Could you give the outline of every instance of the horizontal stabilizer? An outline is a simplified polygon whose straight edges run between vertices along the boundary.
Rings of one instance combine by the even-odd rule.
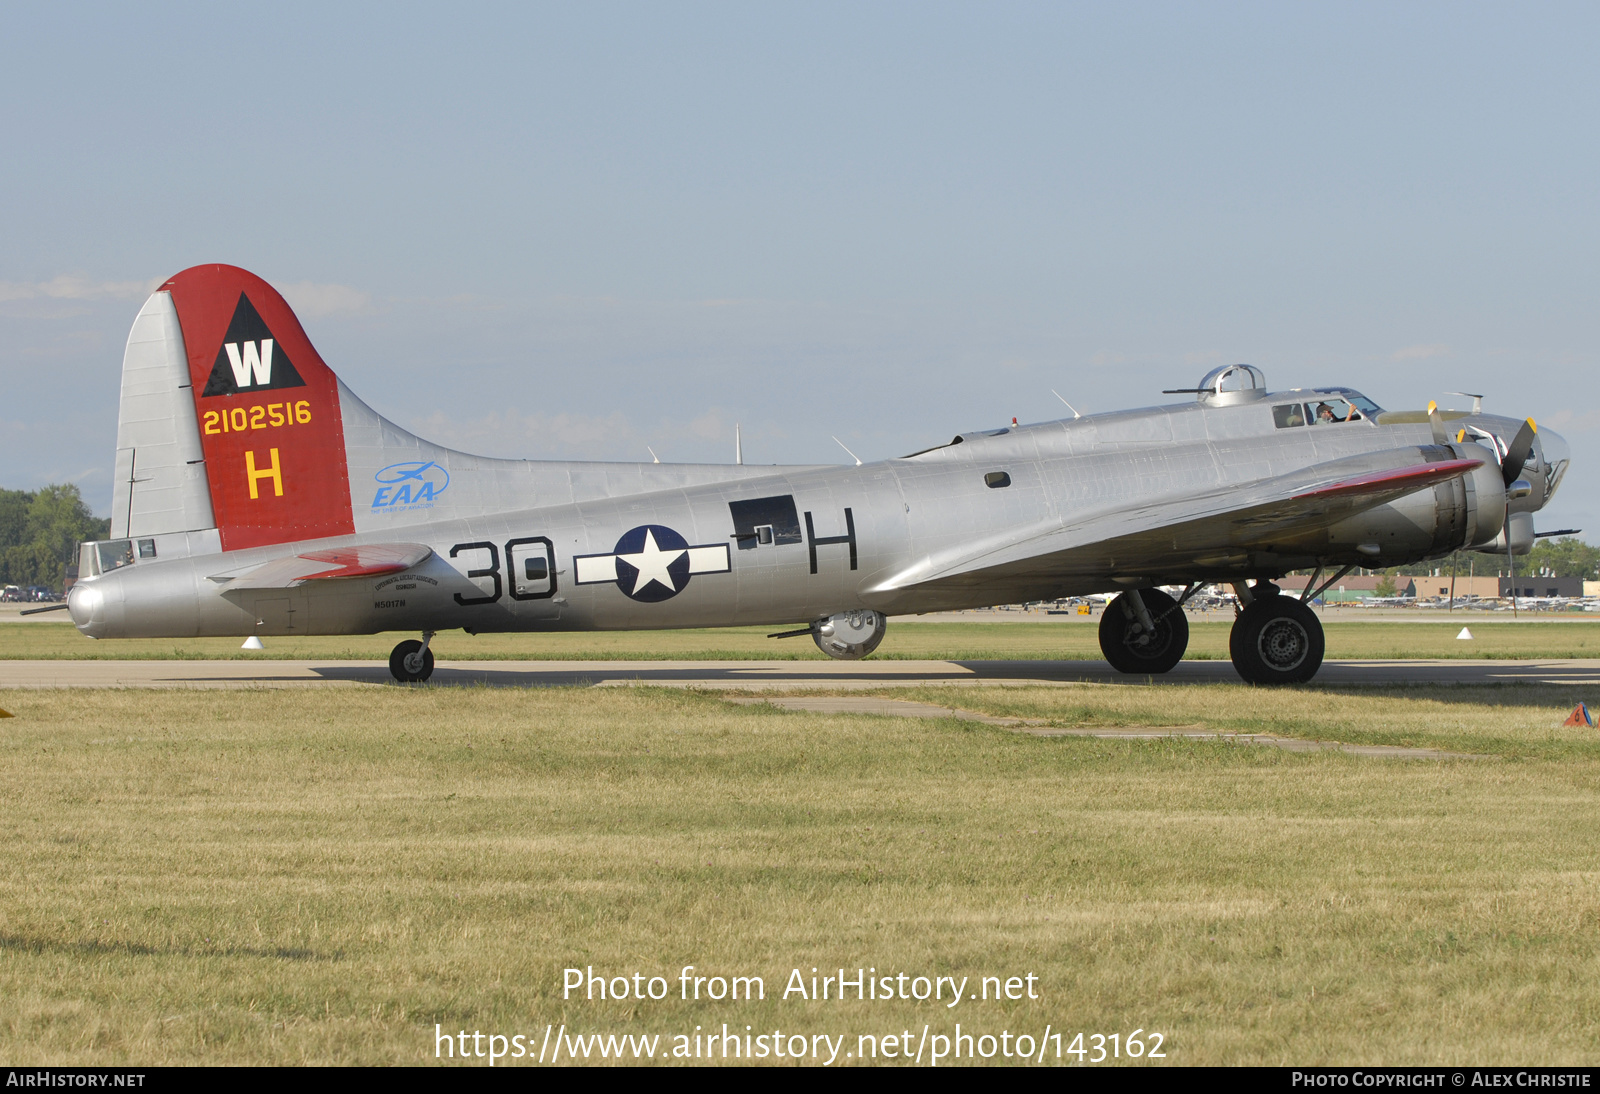
[[[424,544],[372,544],[320,550],[275,560],[236,575],[214,575],[211,580],[228,585],[229,589],[277,589],[294,587],[308,581],[348,579],[380,576],[409,570],[427,560],[434,552]]]

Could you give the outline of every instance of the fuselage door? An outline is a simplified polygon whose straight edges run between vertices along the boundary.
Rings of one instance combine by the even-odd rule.
[[[510,594],[513,600],[525,601],[552,598],[556,590],[556,575],[553,542],[546,537],[529,537],[508,541],[505,546],[507,563],[510,577]]]
[[[257,618],[257,629],[259,633],[274,635],[304,633],[305,629],[304,613],[297,612],[295,603],[288,597],[257,599],[253,605]],[[297,615],[301,616],[297,627]]]

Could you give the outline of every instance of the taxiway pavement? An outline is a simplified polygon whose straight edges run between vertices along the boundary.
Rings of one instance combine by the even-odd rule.
[[[726,690],[857,689],[933,685],[1009,685],[1238,683],[1240,679],[1229,661],[1185,661],[1163,677],[1124,676],[1100,661],[868,661],[858,662],[765,661],[439,661],[429,685],[515,687],[651,685]],[[0,688],[212,688],[395,685],[384,662],[366,661],[208,660],[52,660],[0,661]],[[1350,660],[1326,662],[1316,680],[1317,685],[1384,686],[1415,684],[1478,685],[1497,684],[1600,685],[1600,659],[1552,659],[1548,660]]]

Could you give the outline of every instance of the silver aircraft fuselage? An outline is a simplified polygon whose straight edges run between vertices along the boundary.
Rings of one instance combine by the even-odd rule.
[[[905,458],[846,468],[775,469],[767,475],[406,526],[389,531],[185,558],[183,536],[157,537],[157,556],[77,585],[72,612],[83,632],[97,638],[364,633],[464,629],[472,632],[673,628],[800,623],[855,608],[907,615],[1095,593],[1127,587],[1268,577],[1319,564],[1382,567],[1441,555],[1499,532],[1501,500],[1479,483],[1458,538],[1440,524],[1433,489],[1365,512],[1310,538],[1286,532],[1272,550],[1251,549],[1244,558],[1151,560],[1140,554],[1127,565],[1092,542],[1066,553],[1051,573],[1002,573],[976,583],[920,580],[988,549],[999,555],[1023,534],[1038,539],[1125,512],[1240,487],[1312,465],[1431,445],[1427,425],[1356,422],[1318,429],[1274,430],[1268,405],[1154,408],[961,436],[963,441]],[[392,541],[401,532],[433,554],[407,573],[326,588],[313,584],[234,595],[219,575],[247,570],[293,551]],[[623,588],[627,578],[579,581],[574,560],[615,554],[621,535],[640,526],[673,529],[690,546],[725,552],[727,567],[651,578],[643,589]],[[736,525],[732,506],[764,499],[791,499],[767,543]],[[1489,415],[1458,421],[1509,439],[1521,422]],[[529,581],[526,561],[542,551],[547,578]],[[1491,495],[1488,520],[1475,502],[1480,491]],[[985,476],[1007,475],[1008,485],[990,486]],[[1377,554],[1356,550],[1377,542]]]
[[[136,321],[125,358],[112,540],[84,546],[68,607],[81,632],[96,638],[587,630],[805,624],[866,612],[881,637],[883,617],[1122,590],[1127,634],[1102,632],[1101,643],[1144,643],[1173,603],[1157,586],[1227,583],[1246,605],[1289,570],[1393,566],[1471,549],[1520,555],[1533,544],[1532,514],[1547,502],[1568,466],[1566,442],[1526,421],[1466,412],[1385,412],[1349,388],[1267,391],[1259,370],[1237,365],[1208,374],[1192,402],[972,433],[910,456],[853,467],[561,463],[485,459],[433,445],[382,419],[329,372],[279,295],[248,272],[220,266],[185,270],[152,296]],[[1302,618],[1298,626],[1320,664],[1320,629]]]

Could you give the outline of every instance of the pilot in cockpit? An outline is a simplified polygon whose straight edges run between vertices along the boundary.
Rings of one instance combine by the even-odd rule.
[[[1338,421],[1332,408],[1328,403],[1324,402],[1319,404],[1316,411],[1316,424],[1322,424],[1333,423]]]

